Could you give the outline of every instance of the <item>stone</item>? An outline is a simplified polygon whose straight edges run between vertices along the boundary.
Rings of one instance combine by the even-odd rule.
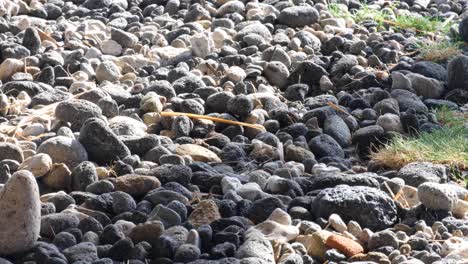
[[[214,48],[214,44],[212,39],[208,37],[203,34],[194,34],[190,39],[192,54],[196,56],[201,58],[205,58],[208,54],[210,54],[213,48]]]
[[[447,182],[448,177],[447,175],[448,171],[446,166],[437,164],[433,164],[429,162],[414,162],[407,165],[400,169],[397,176],[405,181],[406,184],[417,188],[421,184],[427,182],[443,183]]]
[[[98,260],[98,252],[96,247],[93,243],[87,242],[83,242],[71,247],[64,250],[63,253],[66,257],[70,263],[75,263],[80,261],[89,263]]]
[[[298,236],[296,240],[298,242],[302,244],[306,247],[307,251],[307,252],[310,256],[315,257],[320,259],[324,259],[325,255],[325,252],[329,249],[326,245],[326,241],[329,239],[327,238],[333,234],[329,231],[325,230],[320,230],[308,235]]]
[[[0,79],[4,82],[10,79],[11,76],[15,73],[24,70],[24,64],[22,60],[21,60],[9,58],[5,60],[0,64]]]
[[[259,259],[260,263],[271,264],[275,263],[273,248],[270,242],[262,237],[254,237],[246,240],[238,249],[235,255],[235,257],[239,259],[250,258],[254,258]]]
[[[272,61],[267,64],[263,72],[265,76],[271,84],[276,86],[281,89],[282,88],[287,84],[289,75],[289,71],[287,67],[283,63],[276,61]]]
[[[84,161],[88,160],[88,155],[83,145],[77,140],[69,137],[63,136],[58,136],[46,140],[38,147],[37,152],[40,153],[45,153],[51,157],[53,163],[62,163],[66,164],[68,168],[73,168],[80,163]]]
[[[351,132],[345,121],[339,116],[337,115],[331,115],[326,118],[324,122],[323,131],[324,133],[329,135],[336,140],[336,142],[341,145],[339,146],[345,147],[349,146],[351,143]]]
[[[418,185],[418,197],[422,204],[427,208],[435,210],[441,210],[452,211],[455,207],[457,203],[458,198],[455,192],[448,186],[444,184],[440,184],[433,182],[426,182]]]
[[[145,136],[147,127],[144,123],[133,118],[124,116],[118,116],[111,118],[109,121],[109,127],[116,135],[120,136],[124,135],[135,136]]]
[[[426,77],[420,74],[414,73],[410,73],[405,76],[411,81],[412,87],[415,91],[417,95],[421,96],[425,99],[440,99],[445,90],[443,83],[435,79]]]
[[[20,147],[11,143],[1,142],[0,143],[0,160],[11,159],[9,160],[14,160],[20,163],[22,163],[24,158],[23,153],[23,152]]]
[[[31,27],[28,27],[24,32],[24,34],[22,44],[25,47],[30,51],[31,55],[35,55],[39,50],[41,46],[41,40],[40,36],[38,32],[35,28]]]
[[[463,55],[459,55],[450,61],[447,67],[448,71],[448,89],[451,90],[460,89],[468,92],[468,76],[467,72],[468,66],[468,56]],[[468,19],[464,18],[460,25],[464,24],[464,36],[468,38]],[[0,68],[1,70],[1,65]]]
[[[190,215],[188,219],[189,222],[196,227],[199,227],[205,224],[211,224],[212,222],[221,218],[218,207],[214,201],[212,200],[202,200],[194,209]]]
[[[52,166],[52,160],[49,155],[41,153],[30,157],[23,161],[24,162],[20,165],[19,170],[27,170],[31,172],[36,178],[42,177],[43,176],[49,172]]]
[[[391,97],[398,101],[400,111],[403,112],[407,111],[408,109],[413,108],[419,113],[427,113],[428,109],[427,107],[421,100],[417,95],[409,91],[400,89],[396,89],[391,91]]]
[[[98,117],[102,116],[102,110],[98,106],[91,102],[86,100],[80,99],[73,99],[71,100],[63,101],[58,104],[55,109],[55,115],[58,120],[65,122],[69,122],[75,125],[79,128],[88,119],[94,117]]]
[[[194,161],[207,162],[221,162],[221,160],[215,153],[208,149],[198,145],[192,144],[182,144],[184,145],[180,145],[175,149],[175,153],[182,156],[187,155],[191,157]]]
[[[161,66],[174,65],[180,62],[185,61],[191,58],[192,57],[192,53],[190,49],[184,48],[177,48],[170,46],[165,46],[167,47],[162,47],[154,48],[149,52],[153,53],[159,57]]]
[[[335,234],[331,234],[326,240],[325,244],[327,247],[334,248],[345,254],[347,257],[351,257],[364,252],[364,249],[360,244],[353,240],[343,236]]]
[[[138,37],[133,34],[129,32],[126,32],[120,29],[112,29],[111,32],[111,39],[115,41],[119,44],[124,48],[133,48],[138,42]]]
[[[159,237],[164,231],[164,226],[161,222],[157,221],[147,221],[147,222],[139,224],[133,228],[131,230],[128,236],[135,242],[133,243],[138,243],[144,241],[148,242],[151,244],[155,244],[157,241]]]
[[[302,27],[310,25],[318,22],[319,16],[318,11],[314,8],[307,6],[294,6],[292,7],[288,7],[282,10],[281,11],[278,17],[278,22],[286,25],[290,27]]]
[[[71,177],[71,172],[65,163],[54,163],[47,174],[41,179],[44,184],[50,188],[55,189],[66,190],[70,189],[72,180]]]
[[[309,147],[314,154],[317,158],[327,157],[327,156],[331,157],[335,157],[344,158],[345,155],[343,150],[336,140],[330,136],[326,134],[325,134],[312,138],[308,143]]]
[[[133,174],[129,174],[120,176],[112,180],[116,191],[121,191],[129,194],[136,197],[140,197],[146,195],[150,191],[154,189],[159,188],[161,185],[160,181],[156,177],[150,176],[141,175]]]
[[[413,73],[417,73],[427,77],[435,79],[443,82],[447,81],[447,69],[443,66],[437,63],[430,61],[419,61],[414,64],[411,70]]]
[[[393,232],[388,230],[384,230],[384,231],[377,232],[371,235],[368,242],[367,243],[369,250],[374,250],[381,247],[387,247],[385,246],[391,247],[394,249],[398,249],[399,245],[399,241],[397,237]]]
[[[392,90],[394,90],[398,89],[412,91],[413,89],[411,80],[402,73],[397,71],[395,71],[391,73],[392,83]]]
[[[104,61],[96,67],[96,77],[97,81],[101,83],[101,82],[105,81],[116,82],[120,77],[120,70],[116,64],[115,64],[111,61]]]
[[[108,55],[117,56],[121,55],[123,50],[121,45],[115,41],[110,39],[111,40],[105,40],[101,42],[100,47],[103,54]]]
[[[462,39],[466,42],[468,42],[468,18],[466,17],[464,17],[460,23],[459,26],[459,34]],[[461,68],[460,71],[462,71]]]
[[[80,131],[79,141],[85,148],[88,154],[89,159],[100,164],[108,164],[110,161],[122,159],[130,155],[130,151],[126,145],[107,127],[104,121],[96,118],[91,118],[85,122]]]
[[[381,230],[391,226],[397,221],[397,210],[394,201],[384,192],[374,188],[359,186],[339,185],[333,188],[328,188],[321,190],[311,204],[311,213],[319,217],[327,218],[332,214],[339,214],[344,221],[356,221],[362,226],[368,227],[372,230]]]
[[[0,188],[0,210],[2,213],[0,217],[0,255],[5,256],[24,252],[32,248],[39,236],[41,224],[41,205],[39,197],[39,190],[34,175],[28,171],[21,170],[14,173],[2,188]]]
[[[348,231],[347,228],[346,224],[343,221],[339,215],[335,214],[331,214],[328,219],[329,224],[337,231],[341,233]]]
[[[226,77],[231,81],[235,82],[235,83],[243,81],[246,77],[246,75],[245,71],[241,68],[237,66],[232,66],[234,67],[230,67],[226,73]]]
[[[403,128],[399,116],[394,114],[388,113],[385,114],[380,116],[377,120],[376,125],[377,125],[381,126],[384,130],[386,132],[391,132],[404,133]]]

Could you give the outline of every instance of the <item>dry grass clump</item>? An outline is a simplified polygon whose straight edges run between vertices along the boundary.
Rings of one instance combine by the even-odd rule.
[[[444,62],[448,61],[453,58],[462,53],[461,47],[462,43],[458,42],[442,41],[443,42],[438,42],[420,43],[418,46],[418,59],[426,61],[440,62]]]
[[[437,116],[442,124],[444,124],[444,128],[428,133],[422,133],[413,137],[407,137],[402,135],[398,135],[382,148],[377,151],[371,153],[371,158],[379,164],[387,168],[398,169],[411,162],[421,162],[425,161],[440,164],[445,164],[460,170],[468,170],[468,127],[464,123],[468,116],[445,109],[437,110]]]

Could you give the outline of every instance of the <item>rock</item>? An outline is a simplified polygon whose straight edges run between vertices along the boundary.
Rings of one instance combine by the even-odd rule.
[[[9,58],[5,60],[0,65],[0,79],[4,82],[10,79],[10,78],[14,73],[22,71],[24,68],[24,64],[22,60],[12,59],[13,58]]]
[[[262,237],[254,237],[249,239],[248,239],[240,246],[235,255],[235,257],[239,259],[250,258],[254,258],[259,259],[260,263],[271,264],[275,263],[273,248],[270,242]]]
[[[73,168],[80,163],[84,161],[88,160],[88,155],[85,148],[83,146],[79,141],[69,137],[63,136],[58,136],[46,140],[38,147],[37,152],[40,153],[44,153],[50,156],[53,163],[62,163],[66,164],[68,168]]]
[[[410,79],[407,76],[400,72],[396,71],[395,71],[391,73],[392,83],[392,90],[396,90],[399,89],[404,90],[413,91],[412,83]]]
[[[460,90],[468,91],[468,76],[467,72],[468,66],[468,56],[463,55],[459,55],[450,61],[447,67],[448,71],[448,90],[462,89]],[[467,38],[468,30],[468,19],[464,18],[460,25],[464,24],[465,35]]]
[[[0,160],[10,159],[13,160],[17,161],[20,163],[24,162],[23,161],[23,152],[20,147],[11,143],[1,142],[0,143]]]
[[[55,111],[55,116],[61,121],[66,122],[70,122],[75,125],[79,128],[88,119],[94,117],[98,117],[102,116],[102,111],[98,106],[91,102],[86,100],[80,99],[74,99],[70,100],[61,102],[56,106]]]
[[[105,41],[101,42],[100,47],[103,54],[108,55],[117,56],[121,55],[123,50],[121,45],[115,41],[113,40],[103,40]]]
[[[201,225],[207,224],[211,224],[212,222],[221,218],[218,207],[214,201],[210,200],[202,200],[194,209],[190,215],[188,219],[189,222],[196,227],[203,226]]]
[[[25,47],[30,51],[31,55],[35,55],[39,50],[41,46],[41,40],[38,32],[35,28],[29,27],[24,31],[24,35],[23,39],[22,44]]]
[[[236,83],[239,82],[243,81],[246,77],[246,75],[245,71],[241,68],[237,66],[232,66],[234,67],[230,67],[226,73],[226,77],[230,80]]]
[[[154,189],[159,188],[161,185],[160,181],[156,177],[150,176],[132,174],[128,174],[116,178],[112,180],[115,187],[116,191],[121,191],[129,194],[136,197],[140,197],[146,195],[150,191]]]
[[[133,243],[138,243],[144,241],[148,242],[153,245],[156,243],[159,237],[164,231],[164,226],[161,222],[157,221],[148,221],[146,222],[138,225],[133,228],[130,232],[128,236],[135,242]]]
[[[49,155],[40,153],[30,157],[23,161],[24,162],[20,165],[19,170],[27,170],[31,172],[34,176],[38,178],[43,176],[49,172],[52,166],[52,160]]]
[[[428,109],[427,107],[416,95],[409,91],[398,89],[391,91],[391,97],[397,100],[401,112],[405,112],[407,110],[411,108],[413,108],[419,113],[427,113]]]
[[[398,238],[392,231],[386,230],[383,231],[377,232],[371,235],[367,244],[369,249],[369,250],[373,250],[377,249],[381,247],[391,247],[395,249],[397,249],[399,245]]]
[[[335,157],[344,158],[344,152],[340,145],[337,142],[337,141],[330,136],[326,134],[325,134],[312,138],[308,143],[309,147],[317,158],[327,157],[327,156],[331,157]]]
[[[266,239],[274,241],[287,242],[292,240],[296,238],[299,234],[299,228],[291,225],[291,218],[287,213],[282,210],[278,208],[273,211],[269,218],[265,221],[248,230],[246,236],[249,237],[249,232],[259,232],[263,234]]]
[[[213,48],[214,48],[214,44],[212,39],[202,34],[194,34],[190,39],[192,54],[196,56],[201,58],[205,58],[208,54],[210,54]]]
[[[302,27],[310,25],[318,22],[319,16],[318,11],[314,8],[307,6],[294,6],[292,7],[288,7],[280,11],[278,18],[279,23],[284,24],[290,27]]]
[[[253,204],[248,210],[246,217],[250,219],[254,223],[258,224],[268,219],[268,218],[277,208],[282,209],[284,212],[286,209],[282,201],[275,197],[268,197],[256,200]]]
[[[404,133],[403,128],[399,116],[394,114],[388,113],[385,114],[378,117],[376,124],[382,127],[383,128],[385,132],[393,132]]]
[[[252,34],[256,34],[261,36],[267,41],[271,40],[272,36],[269,30],[265,25],[258,21],[254,21],[243,26],[238,32],[236,36],[237,39],[241,39],[247,35]]]
[[[417,188],[420,184],[427,182],[444,183],[447,181],[447,170],[446,166],[442,165],[434,164],[427,162],[415,162],[407,165],[400,169],[398,173],[398,177],[404,180],[406,184]]]
[[[338,250],[343,253],[348,257],[351,257],[364,252],[364,248],[358,243],[353,240],[343,236],[334,234],[332,234],[327,238],[325,243],[327,247],[339,249]]]
[[[124,48],[131,48],[137,44],[138,42],[138,37],[131,33],[118,29],[112,29],[111,32],[111,39],[115,41],[119,44]]]
[[[272,61],[267,64],[264,70],[264,74],[265,76],[271,84],[276,86],[280,88],[282,88],[287,84],[289,75],[289,71],[287,67],[282,63],[277,61]]]
[[[328,219],[329,224],[337,231],[341,233],[347,231],[347,227],[339,215],[335,214],[331,214]]]
[[[163,205],[159,204],[158,204],[149,215],[148,221],[159,221],[163,223],[164,227],[166,229],[171,227],[180,225],[182,222],[181,217],[173,210]]]
[[[87,120],[81,128],[79,140],[87,151],[89,159],[100,164],[106,164],[113,160],[123,159],[131,154],[128,148],[106,125],[104,121],[96,118],[92,118]]]
[[[2,213],[0,217],[0,255],[4,256],[24,252],[32,248],[39,236],[40,228],[41,207],[39,197],[39,190],[34,176],[29,171],[21,170],[14,173],[4,186],[0,190],[0,210]]]
[[[441,97],[444,92],[444,84],[439,81],[435,79],[426,77],[420,74],[410,73],[405,76],[411,81],[412,87],[415,91],[417,95],[421,96],[425,99],[431,98],[436,99],[442,98]]]
[[[83,242],[71,247],[64,250],[63,253],[66,257],[70,263],[78,262],[82,261],[83,262],[87,262],[89,263],[98,260],[98,252],[96,247],[93,243],[87,242]]]
[[[77,191],[84,191],[88,185],[89,185],[99,180],[98,179],[98,178],[95,166],[90,162],[88,161],[84,161],[75,167],[72,172],[71,177],[72,180],[71,185],[72,190]]]
[[[133,118],[124,116],[118,116],[111,118],[109,121],[109,128],[117,135],[122,136],[120,135],[141,136],[145,136],[147,127],[144,123],[137,120]]]
[[[99,82],[108,81],[112,82],[116,82],[120,77],[120,70],[117,65],[116,65],[111,61],[103,61],[96,69],[96,80]]]
[[[372,147],[380,144],[381,140],[384,135],[384,130],[381,126],[375,125],[365,127],[361,128],[354,132],[352,139],[353,144],[356,144],[358,149],[363,151],[367,151]]]
[[[162,47],[154,48],[150,51],[160,58],[160,60],[161,66],[174,65],[180,62],[185,61],[191,58],[192,57],[192,53],[190,49],[184,48],[177,48],[170,46],[166,46],[168,47]]]
[[[351,133],[348,126],[347,126],[345,122],[340,116],[336,115],[330,115],[325,119],[324,124],[323,131],[324,133],[329,135],[337,141],[340,146],[345,147],[349,146],[351,143]]]
[[[315,257],[320,259],[324,259],[325,255],[326,250],[327,251],[328,247],[326,246],[326,242],[328,239],[328,237],[332,235],[332,233],[328,231],[324,230],[320,230],[315,232],[311,235],[299,236],[297,237],[296,241],[304,245],[308,251],[307,252],[310,256]]]
[[[460,23],[459,26],[459,34],[462,39],[466,42],[468,42],[468,18],[466,17],[464,17]],[[460,68],[460,72],[462,71]]]
[[[54,164],[53,164],[49,172],[41,179],[44,184],[50,188],[55,189],[65,190],[69,190],[71,186],[71,172],[67,166],[63,163],[56,163]]]
[[[67,213],[68,214],[62,213],[55,213],[43,216],[42,215],[40,226],[40,232],[41,236],[47,237],[51,238],[54,237],[55,233],[59,233],[69,228],[74,228],[78,226],[80,220],[76,215]]]
[[[397,219],[397,215],[396,206],[392,199],[384,192],[374,188],[359,186],[338,185],[338,187],[323,189],[312,202],[311,213],[317,216],[327,218],[332,214],[339,214],[344,221],[356,221],[362,226],[368,227],[372,230],[381,230],[393,225]]]
[[[184,244],[177,248],[177,249],[174,256],[174,261],[179,262],[185,263],[197,260],[200,256],[201,252],[199,248],[197,246],[189,244]]]
[[[437,63],[429,61],[420,61],[416,63],[415,63],[412,68],[411,70],[412,72],[420,74],[429,78],[432,78],[443,82],[447,81],[447,71],[445,67]]]
[[[213,152],[201,146],[193,144],[182,144],[184,145],[180,145],[176,148],[175,153],[182,156],[187,155],[191,157],[194,161],[207,162],[221,162],[221,159]]]
[[[457,203],[457,196],[455,192],[448,186],[443,184],[439,184],[434,182],[426,182],[418,185],[418,197],[422,204],[427,208],[435,210],[441,210],[452,211],[455,207]]]

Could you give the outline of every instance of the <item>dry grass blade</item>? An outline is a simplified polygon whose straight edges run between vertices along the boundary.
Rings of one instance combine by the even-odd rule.
[[[232,125],[236,125],[253,128],[258,130],[265,131],[265,129],[262,125],[256,124],[252,124],[248,123],[229,120],[221,118],[204,115],[200,115],[196,114],[179,112],[161,112],[160,115],[163,116],[186,116],[191,118],[202,119],[210,120],[214,122],[218,122]]]

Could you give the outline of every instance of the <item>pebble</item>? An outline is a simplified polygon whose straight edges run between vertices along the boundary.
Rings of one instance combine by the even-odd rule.
[[[418,186],[418,197],[422,204],[427,208],[435,210],[443,210],[450,211],[454,209],[457,202],[457,196],[454,191],[443,184],[439,184],[431,182],[427,182]]]
[[[20,170],[27,170],[29,171],[37,178],[41,177],[48,173],[51,169],[52,165],[52,160],[49,155],[40,153],[42,154],[37,154],[24,160],[22,164],[20,164],[19,169]]]
[[[38,238],[41,226],[41,209],[39,197],[39,189],[33,174],[25,170],[16,171],[0,190],[1,193],[0,208],[3,213],[0,217],[0,254],[5,256],[24,252],[31,249]]]

